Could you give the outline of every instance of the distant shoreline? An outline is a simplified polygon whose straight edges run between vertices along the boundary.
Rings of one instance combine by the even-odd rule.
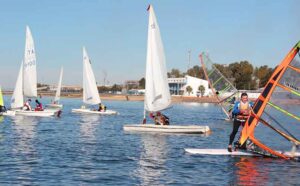
[[[179,96],[175,95],[177,96],[172,96],[172,101],[173,103],[188,102],[207,103],[218,103],[217,99],[213,97],[197,97],[183,96]],[[115,94],[100,94],[101,99],[104,100],[110,100],[129,101],[144,101],[144,96],[142,95],[129,95],[119,94],[121,95]],[[81,98],[83,94],[79,93],[62,93],[61,97],[66,98]],[[55,96],[55,93],[49,92],[39,92],[38,95],[43,97],[44,96]],[[3,94],[6,95],[12,95],[12,91],[3,91]]]

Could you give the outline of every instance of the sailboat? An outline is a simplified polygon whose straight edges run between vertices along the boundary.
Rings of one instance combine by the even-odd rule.
[[[166,63],[162,41],[160,36],[160,32],[159,28],[153,8],[150,4],[147,10],[148,10],[149,14],[148,35],[147,57],[146,66],[146,78],[144,108],[144,122],[146,119],[146,113],[158,112],[166,109],[171,106],[171,97],[167,80],[167,74]],[[209,131],[209,126],[182,126],[178,125],[174,126],[170,125],[140,124],[135,124],[133,125],[126,125],[123,127],[125,131],[157,132],[170,133],[205,133]]]
[[[28,26],[26,28],[26,38],[25,47],[24,60],[21,65],[21,66],[17,80],[16,85],[11,101],[11,108],[16,111],[17,116],[18,115],[35,116],[40,116],[44,117],[51,116],[58,114],[59,111],[48,110],[46,109],[42,111],[35,111],[31,110],[31,111],[24,110],[22,109],[24,101],[24,97],[32,98],[36,98],[37,96],[37,82],[36,61],[36,57],[33,38],[30,30]]]
[[[3,96],[1,86],[0,87],[0,106],[2,107],[0,112],[0,116],[3,115],[10,116],[14,116],[15,114],[15,112],[10,110],[7,110],[4,104]]]
[[[199,56],[205,76],[211,88],[212,92],[217,99],[223,111],[227,118],[224,120],[229,120],[229,122],[232,118],[231,115],[231,111],[233,108],[234,103],[239,93],[238,91],[228,79],[218,70],[209,57],[207,53],[203,52]]]
[[[84,46],[83,48],[83,103],[89,105],[96,105],[101,103],[101,100],[98,91],[94,74],[92,68],[90,59]],[[87,108],[84,104],[81,108],[77,109],[72,109],[72,112],[79,113],[95,114],[106,115],[112,115],[117,114],[117,112],[112,110],[106,110],[98,111],[95,109]]]
[[[297,151],[300,144],[300,137],[299,133],[300,127],[300,78],[300,42],[298,42],[291,50],[283,60],[276,68],[259,97],[256,101],[248,119],[247,120],[241,133],[239,144],[247,147],[245,151],[239,150],[232,152],[233,153],[227,152],[227,149],[185,149],[187,152],[195,154],[226,155],[245,153],[252,156],[263,156],[287,159],[296,159],[300,156],[300,152]]]
[[[62,82],[63,71],[63,67],[61,67],[60,75],[56,91],[55,97],[52,103],[48,104],[47,103],[47,107],[54,108],[62,108],[63,106],[63,105],[59,103],[60,99],[61,90]]]

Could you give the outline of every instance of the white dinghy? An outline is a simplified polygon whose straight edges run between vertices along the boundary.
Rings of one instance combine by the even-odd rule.
[[[149,13],[148,36],[147,56],[146,69],[146,78],[144,108],[144,122],[146,119],[146,113],[158,112],[166,109],[170,107],[171,103],[171,97],[167,80],[167,74],[166,63],[163,46],[160,35],[160,31],[153,8],[150,4],[148,8]],[[152,132],[173,133],[184,133],[188,134],[195,133],[205,133],[209,131],[209,126],[202,126],[178,125],[174,126],[166,125],[144,124],[135,124],[133,125],[126,125],[122,128],[126,131]]]
[[[62,108],[63,106],[63,105],[59,103],[60,99],[61,90],[62,82],[63,71],[63,67],[61,67],[60,75],[59,80],[56,91],[55,97],[52,103],[45,105],[49,108]]]
[[[11,109],[15,111],[17,115],[35,116],[39,116],[44,117],[53,116],[58,114],[61,112],[58,110],[48,110],[46,109],[42,111],[24,110],[23,111],[24,97],[25,96],[29,98],[36,98],[37,96],[37,82],[36,61],[36,57],[33,38],[30,30],[28,26],[26,28],[26,40],[25,45],[24,62],[22,62],[13,95],[11,99]]]
[[[96,105],[101,103],[101,100],[98,91],[96,83],[94,74],[91,66],[91,62],[87,53],[85,47],[83,47],[83,103],[89,105]],[[76,109],[72,109],[72,112],[77,113],[90,114],[109,115],[113,115],[117,114],[117,112],[112,110],[106,110],[98,111],[95,109],[88,108],[84,105],[80,107],[82,108]]]

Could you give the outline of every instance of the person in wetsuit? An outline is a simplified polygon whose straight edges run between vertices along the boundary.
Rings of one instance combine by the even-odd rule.
[[[252,106],[253,108],[253,103],[251,102],[249,102],[247,93],[242,93],[241,96],[241,100],[236,102],[234,105],[232,112],[234,120],[233,121],[233,129],[230,135],[228,147],[228,151],[231,152],[232,152],[232,144],[240,126],[242,125],[242,127],[249,116]]]

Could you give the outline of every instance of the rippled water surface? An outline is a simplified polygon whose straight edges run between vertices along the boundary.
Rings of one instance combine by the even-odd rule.
[[[277,159],[244,157],[216,156],[196,156],[185,153],[183,148],[226,148],[228,141],[228,136],[232,128],[231,124],[222,120],[223,116],[218,105],[208,104],[188,103],[176,104],[166,112],[174,125],[181,124],[209,125],[212,131],[211,135],[166,135],[139,133],[128,133],[123,131],[123,124],[141,123],[143,115],[143,102],[107,101],[103,101],[110,109],[117,110],[120,114],[116,116],[83,115],[71,113],[71,108],[78,108],[81,104],[81,99],[63,99],[64,109],[61,118],[11,117],[1,118],[0,131],[0,184],[51,185],[164,185],[187,185],[192,184],[215,185],[250,184],[256,185],[275,184],[275,185],[300,183],[300,173],[299,162],[285,161]],[[51,98],[43,98],[44,104]],[[9,97],[5,97],[7,104]]]

